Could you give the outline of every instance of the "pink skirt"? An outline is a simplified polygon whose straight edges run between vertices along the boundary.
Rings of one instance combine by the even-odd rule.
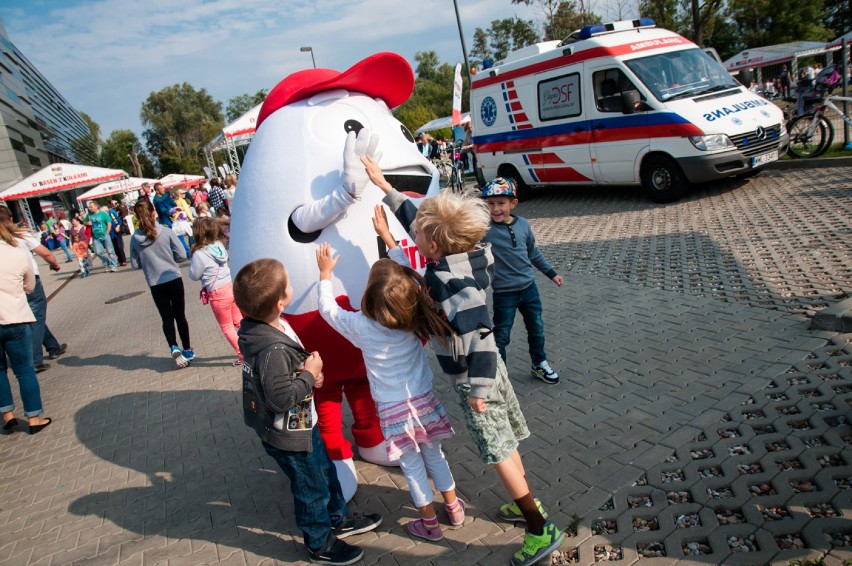
[[[420,452],[419,444],[429,444],[454,436],[454,431],[442,406],[431,390],[425,393],[404,401],[389,403],[377,403],[378,414],[382,431],[386,441],[388,458],[392,461],[398,460],[403,453],[410,451]]]

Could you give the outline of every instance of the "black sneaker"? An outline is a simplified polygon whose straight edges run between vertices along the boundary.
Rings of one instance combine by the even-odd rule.
[[[309,551],[309,559],[311,563],[334,565],[350,565],[362,559],[364,554],[363,549],[349,544],[332,535],[324,547],[318,551]]]
[[[367,532],[372,530],[379,526],[382,522],[382,517],[378,514],[351,513],[343,518],[342,522],[338,526],[334,528],[332,534],[338,538],[343,539],[350,536]]]
[[[39,364],[35,365],[35,373],[40,373],[50,368],[50,364],[44,363]]]
[[[67,350],[68,344],[63,342],[60,346],[60,348],[57,352],[53,353],[49,353],[48,358],[49,359],[54,360],[63,355]]]

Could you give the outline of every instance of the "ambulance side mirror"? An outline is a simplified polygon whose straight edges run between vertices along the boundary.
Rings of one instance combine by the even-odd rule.
[[[645,110],[639,105],[643,105],[638,92],[635,89],[621,92],[621,110],[623,114],[631,114],[638,110]]]

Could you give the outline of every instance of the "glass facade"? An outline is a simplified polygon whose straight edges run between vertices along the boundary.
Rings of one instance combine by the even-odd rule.
[[[97,160],[92,143],[84,143],[92,137],[87,123],[59,92],[41,74],[15,46],[9,39],[3,24],[0,19],[0,191],[52,163],[74,163],[95,165]]]

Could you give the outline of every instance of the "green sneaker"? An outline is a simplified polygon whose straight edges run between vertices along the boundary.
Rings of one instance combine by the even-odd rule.
[[[565,536],[548,520],[544,526],[543,535],[534,535],[527,531],[524,536],[524,542],[522,548],[512,556],[512,566],[529,566],[534,564],[557,549],[563,543]]]
[[[526,522],[517,504],[514,501],[510,503],[502,505],[499,510],[498,513],[499,518],[511,522]],[[544,519],[548,519],[548,513],[537,497],[535,501],[538,508]]]

